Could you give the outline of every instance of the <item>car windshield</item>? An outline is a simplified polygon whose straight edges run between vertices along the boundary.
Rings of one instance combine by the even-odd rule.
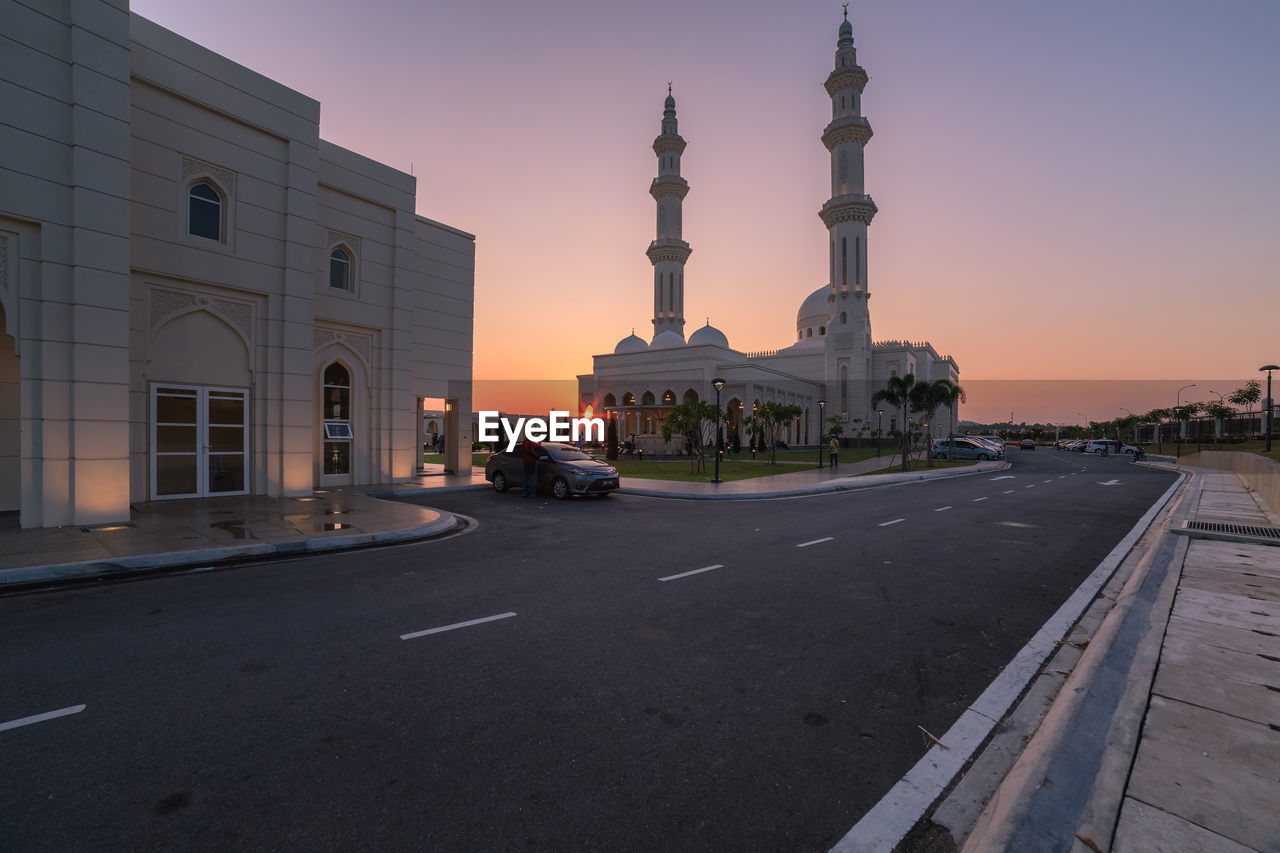
[[[554,460],[567,462],[572,461],[590,461],[591,457],[585,453],[574,448],[561,446],[549,445],[545,449]]]

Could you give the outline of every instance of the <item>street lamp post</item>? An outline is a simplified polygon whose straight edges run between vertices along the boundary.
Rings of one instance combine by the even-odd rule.
[[[1084,429],[1088,437],[1092,439],[1092,433],[1087,415],[1083,412],[1077,412],[1077,414],[1084,418]]]
[[[712,379],[712,384],[716,392],[716,436],[715,449],[716,453],[715,464],[715,472],[712,483],[720,483],[719,471],[721,450],[720,421],[720,394],[726,383],[723,378],[717,377]]]
[[[756,459],[756,449],[760,441],[758,419],[757,421],[758,407],[758,403],[753,403],[752,430],[751,452],[753,461]]]
[[[1270,364],[1258,369],[1267,372],[1267,387],[1263,420],[1263,426],[1265,430],[1265,452],[1270,453],[1272,446],[1272,427],[1273,407],[1271,377],[1271,371],[1280,369],[1280,365]]]
[[[876,410],[879,417],[877,432],[877,451],[876,455],[878,459],[881,455],[881,439],[883,432],[883,410]]]
[[[1181,456],[1182,434],[1183,430],[1181,420],[1179,417],[1180,407],[1180,396],[1183,391],[1191,387],[1196,387],[1194,382],[1184,386],[1178,390],[1174,412],[1175,420],[1178,421],[1177,446],[1177,459]]]
[[[824,467],[822,458],[823,444],[823,427],[825,424],[824,414],[826,402],[825,398],[817,401],[820,411],[820,417],[818,441],[818,470]]]

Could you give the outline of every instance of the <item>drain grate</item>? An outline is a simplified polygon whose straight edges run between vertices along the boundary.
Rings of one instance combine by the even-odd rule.
[[[1185,529],[1202,531],[1272,539],[1280,541],[1280,528],[1215,522],[1189,521],[1184,523]]]

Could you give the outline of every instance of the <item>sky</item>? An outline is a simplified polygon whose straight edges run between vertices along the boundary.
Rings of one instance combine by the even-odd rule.
[[[652,268],[644,252],[654,235],[653,152],[668,81],[673,82],[685,152],[684,236],[694,250],[686,268],[686,335],[709,319],[738,350],[774,349],[794,342],[795,312],[806,295],[826,283],[827,233],[816,213],[830,195],[828,154],[819,140],[831,108],[822,84],[832,65],[842,5],[827,0],[452,2],[297,0],[132,0],[133,11],[321,102],[322,137],[417,176],[419,213],[476,235],[475,377],[484,380],[569,380],[631,332],[652,336]],[[866,187],[880,209],[867,237],[873,337],[927,341],[959,362],[962,383],[978,380],[1155,380],[1239,385],[1263,364],[1280,363],[1277,237],[1280,233],[1280,112],[1273,82],[1280,77],[1280,4],[1270,0],[1090,0],[1056,4],[1011,0],[856,0],[849,9],[859,60],[870,76],[862,104],[875,133],[866,150]],[[995,417],[1008,401],[969,398]],[[1028,418],[1061,417],[1038,404]]]

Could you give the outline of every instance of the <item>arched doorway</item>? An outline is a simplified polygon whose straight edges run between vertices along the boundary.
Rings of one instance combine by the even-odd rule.
[[[325,367],[322,374],[321,426],[322,432],[321,469],[321,483],[326,486],[351,485],[354,481],[353,447],[354,439],[352,401],[353,384],[351,371],[339,361],[334,361]]]

